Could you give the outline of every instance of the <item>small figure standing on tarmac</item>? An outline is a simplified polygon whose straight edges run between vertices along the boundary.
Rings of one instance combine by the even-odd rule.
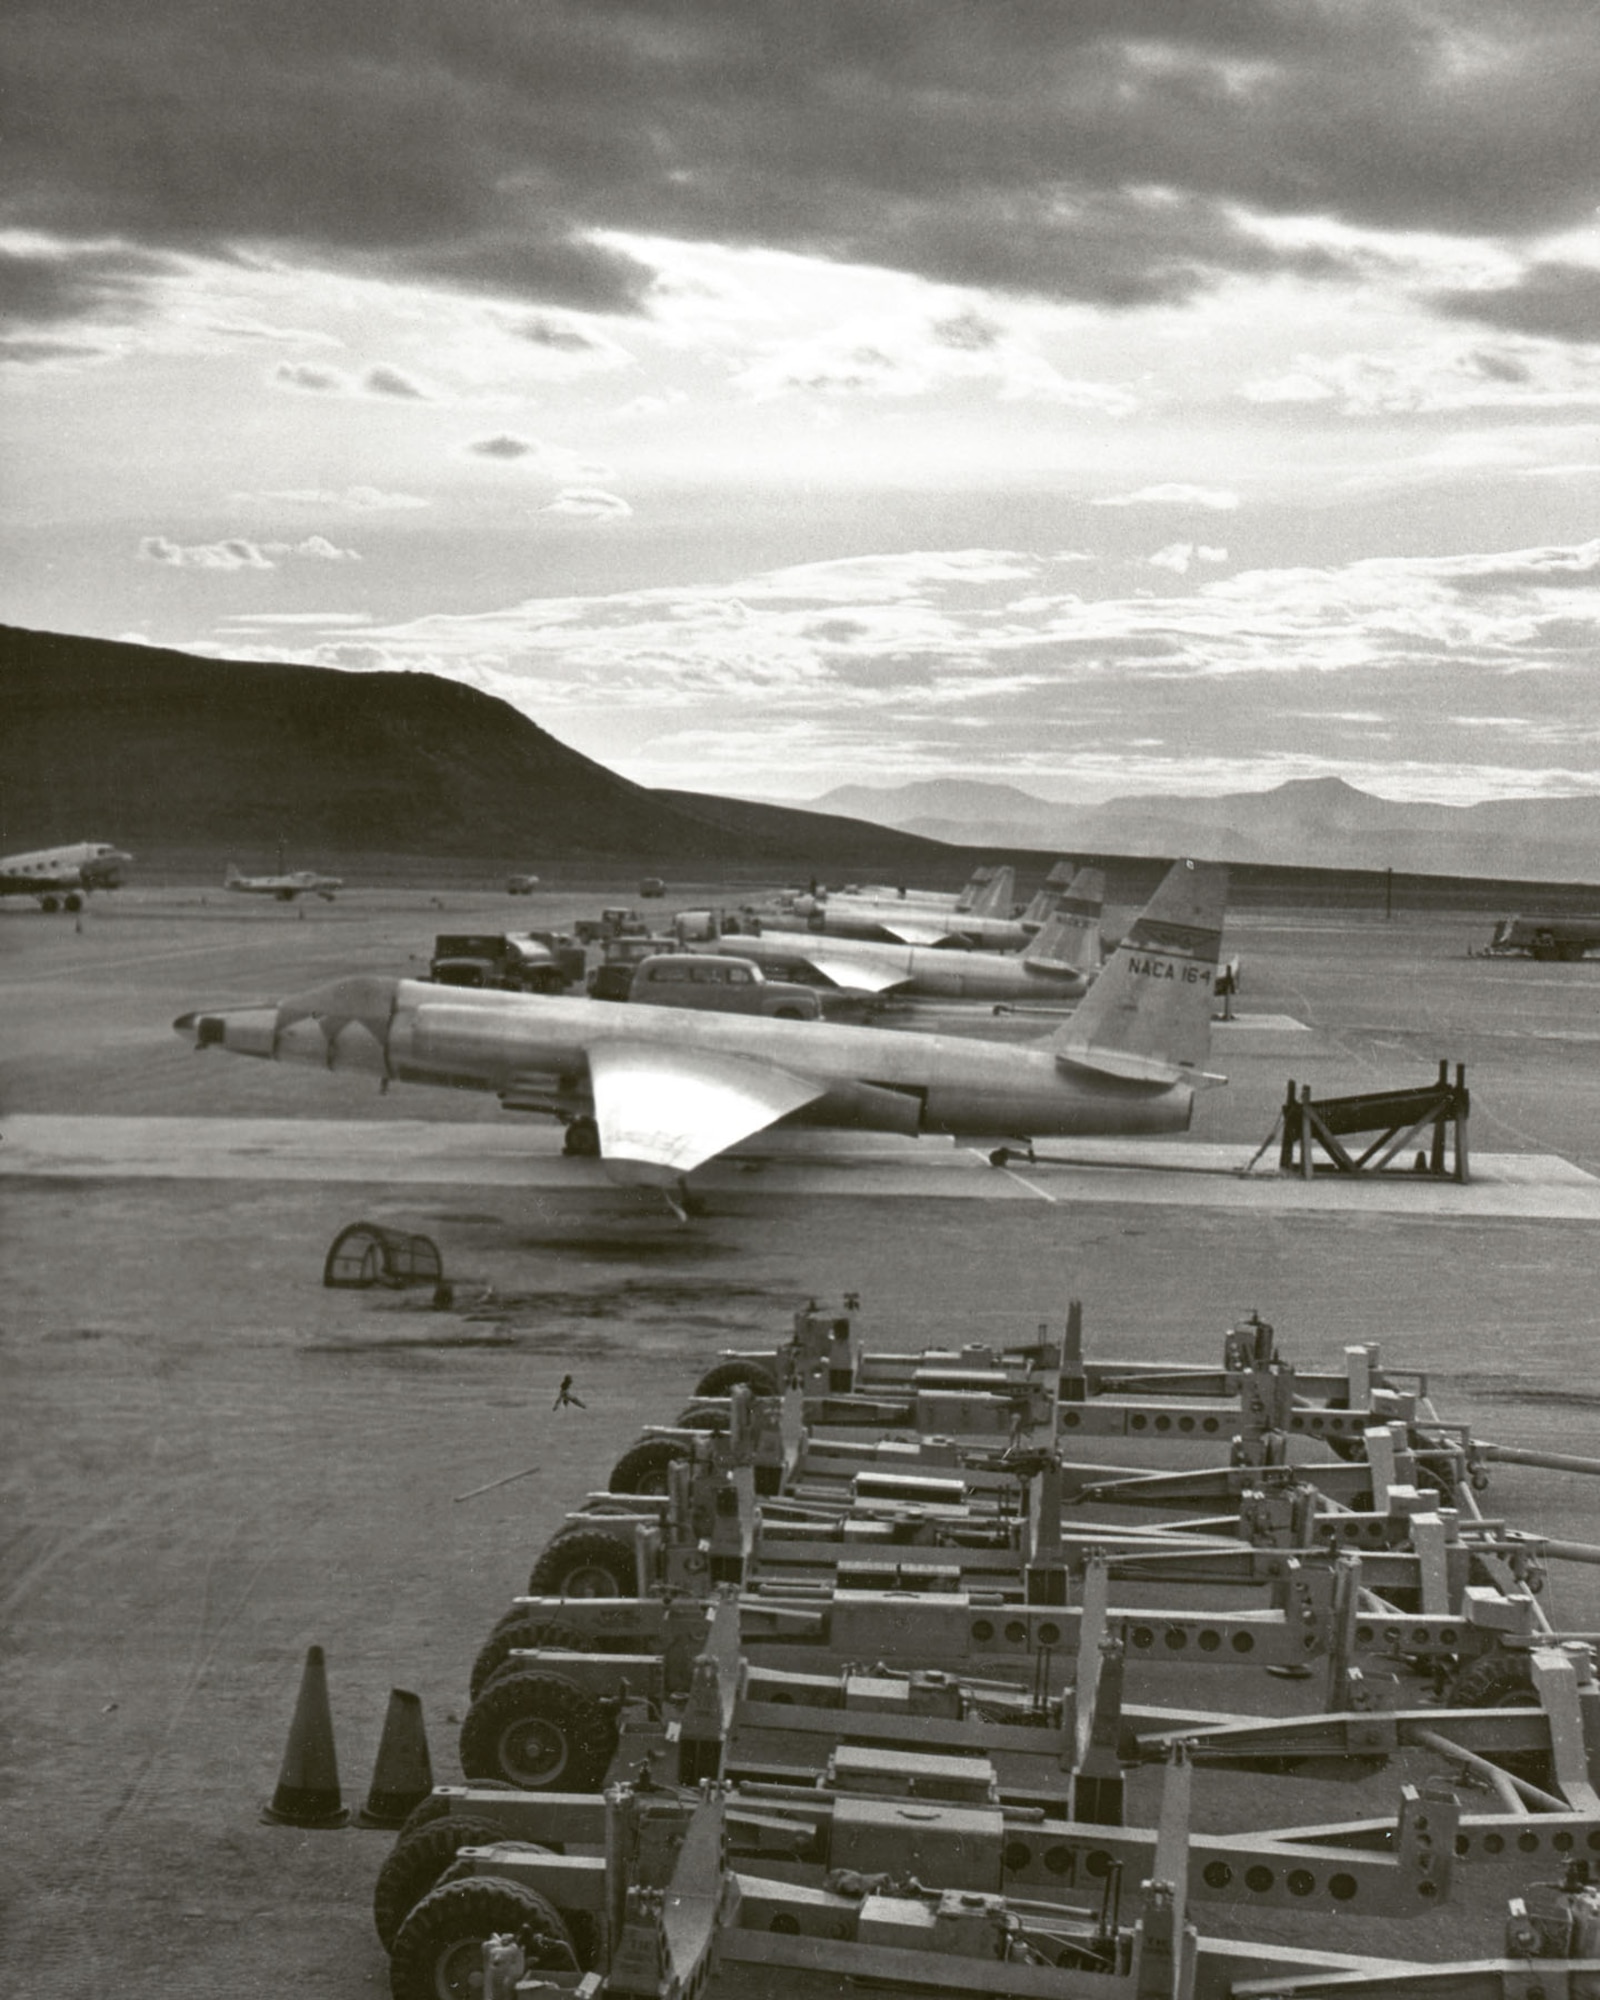
[[[586,1409],[586,1404],[572,1393],[573,1376],[569,1373],[563,1376],[556,1399],[552,1406],[553,1410],[566,1406],[573,1406]]]

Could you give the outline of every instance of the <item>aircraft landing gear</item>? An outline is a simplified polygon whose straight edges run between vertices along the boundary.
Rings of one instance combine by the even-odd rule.
[[[1036,1158],[1032,1140],[1027,1140],[1014,1147],[1003,1145],[993,1150],[988,1156],[989,1165],[995,1169],[1005,1168],[1014,1159],[1022,1160],[1031,1165],[1035,1163]]]
[[[57,911],[58,905],[57,898],[53,895],[44,895],[40,900],[42,911],[47,914],[53,914]]]
[[[597,1123],[593,1117],[582,1115],[570,1120],[567,1125],[562,1151],[566,1156],[591,1158],[599,1156],[600,1143]]]
[[[83,907],[83,899],[80,893],[70,892],[64,897],[64,909],[70,913],[78,913]]]

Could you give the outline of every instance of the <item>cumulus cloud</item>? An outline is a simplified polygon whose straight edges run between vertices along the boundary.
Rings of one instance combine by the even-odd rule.
[[[1106,507],[1161,506],[1197,508],[1214,511],[1232,511],[1240,505],[1240,496],[1231,490],[1179,483],[1162,483],[1148,486],[1127,494],[1097,497],[1090,504]]]
[[[473,441],[466,446],[467,450],[476,455],[510,461],[515,461],[538,453],[539,447],[535,442],[509,434],[498,434],[490,437]]]
[[[335,562],[360,561],[357,551],[337,546],[318,534],[297,543],[270,541],[259,543],[242,538],[229,538],[215,543],[182,545],[162,536],[146,536],[138,545],[139,558],[173,567],[215,570],[268,570],[289,559]]]
[[[277,365],[272,380],[288,389],[313,394],[359,395],[410,400],[428,400],[430,392],[400,370],[386,365],[374,366],[358,377],[322,365],[288,362]]]
[[[335,371],[305,363],[280,363],[274,371],[273,380],[285,387],[304,392],[317,394],[338,392],[345,387],[345,379]]]
[[[569,488],[562,491],[542,510],[547,513],[597,520],[627,518],[634,512],[627,502],[614,494],[590,488]]]
[[[284,505],[346,510],[358,512],[400,511],[424,508],[432,504],[425,498],[405,493],[384,491],[369,485],[356,484],[342,489],[312,488],[297,488],[235,493],[232,498],[236,504]]]
[[[1082,567],[1014,549],[934,550],[800,565],[744,577],[727,589],[661,587],[607,595],[533,599],[496,612],[369,625],[358,634],[307,625],[299,651],[264,645],[258,653],[350,669],[409,668],[444,673],[507,699],[603,759],[630,742],[655,781],[713,788],[718,758],[676,767],[662,744],[672,732],[788,731],[809,747],[790,772],[829,773],[892,742],[909,761],[965,760],[971,768],[1102,769],[1128,776],[1165,759],[1171,781],[1214,759],[1284,769],[1304,758],[1308,713],[1383,736],[1385,751],[1419,794],[1448,795],[1484,778],[1482,716],[1509,718],[1496,782],[1507,789],[1555,786],[1553,773],[1590,771],[1600,750],[1600,717],[1569,699],[1600,645],[1600,540],[1444,557],[1395,557],[1195,578],[1117,596],[1084,595]],[[1191,571],[1224,555],[1202,544],[1178,544]],[[729,748],[727,788],[751,782]]]
[[[363,379],[363,384],[368,392],[375,395],[407,399],[426,400],[428,392],[400,370],[387,366],[378,366],[369,370]]]
[[[1463,339],[1447,336],[1406,342],[1390,349],[1298,356],[1290,368],[1245,382],[1238,392],[1243,400],[1260,406],[1325,404],[1336,407],[1340,415],[1366,419],[1479,410],[1490,411],[1590,405],[1600,399],[1600,344],[1587,349],[1518,337]]]
[[[610,468],[589,460],[569,448],[509,433],[501,433],[469,442],[464,448],[470,454],[496,461],[526,465],[531,470],[562,481],[597,481],[608,476]]]
[[[1167,545],[1146,558],[1150,566],[1167,569],[1179,575],[1186,575],[1195,564],[1219,564],[1227,562],[1228,552],[1225,548],[1183,542]]]

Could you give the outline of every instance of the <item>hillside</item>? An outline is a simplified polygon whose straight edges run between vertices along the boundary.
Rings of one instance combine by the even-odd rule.
[[[154,648],[0,627],[0,848],[13,849],[91,837],[112,839],[134,850],[212,851],[271,865],[280,840],[324,867],[375,852],[479,859],[659,861],[668,865],[728,857],[732,811],[741,856],[828,871],[940,862],[940,851],[915,838],[813,812],[729,805],[638,787],[564,745],[503,701],[435,675],[397,672],[351,673],[270,663],[222,662]]]

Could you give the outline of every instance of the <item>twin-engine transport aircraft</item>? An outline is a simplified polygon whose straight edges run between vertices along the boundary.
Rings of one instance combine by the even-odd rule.
[[[599,1155],[617,1182],[660,1186],[678,1207],[691,1170],[779,1121],[899,1133],[976,1136],[1028,1145],[1043,1136],[1149,1134],[1186,1129],[1196,1086],[1224,1080],[1204,1074],[1226,891],[1225,869],[1185,861],[1176,865],[1078,1008],[1049,1040],[1025,1048],[835,1024],[634,1008],[366,975],[343,978],[276,1006],[185,1014],[173,1026],[198,1047],[369,1073],[382,1079],[493,1090],[505,1108],[551,1114],[567,1124],[567,1152]]]
[[[0,857],[0,895],[33,895],[48,914],[62,908],[74,913],[82,908],[85,894],[94,889],[110,889],[122,885],[122,869],[133,857],[106,842],[85,842],[50,849]]]
[[[330,902],[334,900],[335,892],[343,886],[342,878],[321,875],[309,870],[271,876],[244,876],[230,863],[225,874],[225,888],[241,893],[269,895],[281,901],[292,901],[302,894],[314,894]]]
[[[1099,931],[1105,882],[1099,870],[1082,869],[1034,939],[1021,954],[954,950],[763,928],[759,934],[727,936],[700,948],[755,959],[764,969],[789,975],[804,969],[840,989],[878,994],[1001,1001],[1073,1001],[1083,994],[1101,964]]]

